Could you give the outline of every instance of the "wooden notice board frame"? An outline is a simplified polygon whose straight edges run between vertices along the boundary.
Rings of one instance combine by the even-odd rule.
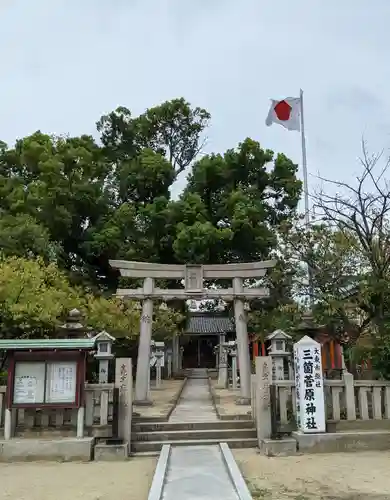
[[[7,408],[33,409],[50,408],[57,409],[78,408],[84,405],[84,392],[86,368],[86,362],[87,350],[60,350],[42,351],[38,350],[22,351],[18,351],[9,349],[8,354],[9,364],[7,390]],[[45,364],[43,385],[44,397],[44,402],[20,403],[14,403],[15,375],[15,371],[18,363],[36,363]],[[76,363],[75,386],[75,394],[74,401],[70,402],[46,402],[47,394],[47,378],[48,366],[54,363],[62,363],[60,362]]]

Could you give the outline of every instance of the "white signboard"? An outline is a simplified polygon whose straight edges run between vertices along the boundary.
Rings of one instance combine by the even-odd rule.
[[[294,360],[296,391],[297,421],[298,428],[305,433],[320,433],[326,431],[323,377],[321,355],[321,345],[306,335],[298,342],[294,346]]]
[[[24,362],[20,361],[15,364],[14,386],[13,397],[13,403],[18,404],[30,404],[43,403],[44,401],[45,363],[37,362]]]
[[[46,403],[74,403],[76,398],[77,363],[78,362],[53,362],[48,364],[47,371],[46,396]]]

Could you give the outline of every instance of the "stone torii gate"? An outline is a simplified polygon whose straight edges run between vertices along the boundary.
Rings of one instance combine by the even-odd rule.
[[[269,268],[275,267],[276,261],[264,261],[248,263],[213,265],[167,265],[163,264],[116,260],[110,260],[111,267],[120,271],[121,277],[144,278],[143,288],[134,289],[118,289],[116,296],[142,301],[142,312],[141,316],[135,392],[135,404],[152,404],[148,399],[148,381],[149,359],[152,334],[153,300],[168,302],[172,300],[194,300],[221,299],[227,302],[233,301],[235,319],[240,375],[241,398],[238,403],[249,404],[251,396],[251,370],[248,344],[247,321],[244,302],[269,296],[269,289],[264,287],[248,288],[243,286],[243,280],[257,278],[264,276]],[[185,289],[161,289],[154,286],[155,279],[165,279],[184,280]],[[224,289],[204,289],[203,280],[232,279],[232,287]]]

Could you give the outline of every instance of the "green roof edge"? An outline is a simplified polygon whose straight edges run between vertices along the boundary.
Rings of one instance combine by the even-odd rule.
[[[17,339],[13,340],[5,339],[0,339],[0,350],[23,350],[46,349],[61,349],[65,350],[86,349],[92,349],[95,345],[95,338],[84,338],[82,339]]]

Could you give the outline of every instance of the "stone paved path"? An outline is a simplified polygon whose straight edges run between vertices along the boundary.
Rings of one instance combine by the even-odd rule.
[[[178,446],[172,445],[171,452],[162,496],[162,500],[239,500],[238,496],[228,474],[218,445]],[[173,423],[188,422],[213,422],[218,420],[211,396],[206,371],[194,370],[191,375],[196,378],[188,378],[180,399],[175,409],[170,416],[169,422]]]
[[[178,403],[176,407],[169,418],[169,422],[173,423],[186,422],[195,422],[218,421],[217,416],[212,401],[207,378],[189,378],[186,383]]]
[[[223,461],[220,450],[218,445],[210,445],[207,446],[172,447],[168,468],[166,481],[163,489],[162,500],[240,500],[231,482],[230,478]]]

